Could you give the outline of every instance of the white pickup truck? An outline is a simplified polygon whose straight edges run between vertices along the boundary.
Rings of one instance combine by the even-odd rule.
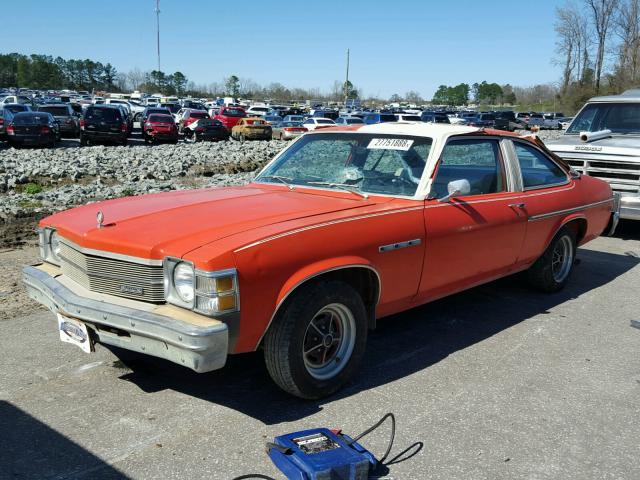
[[[620,95],[596,97],[589,100],[575,117],[565,132],[559,139],[547,142],[548,148],[567,162],[580,174],[597,177],[608,182],[620,203],[620,218],[636,220],[640,220],[640,89],[626,91]]]

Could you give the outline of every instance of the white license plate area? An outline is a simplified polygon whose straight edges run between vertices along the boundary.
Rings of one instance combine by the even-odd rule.
[[[78,320],[70,318],[58,313],[57,315],[59,335],[61,341],[75,345],[87,353],[90,353],[94,351],[94,345],[86,325],[82,322]]]

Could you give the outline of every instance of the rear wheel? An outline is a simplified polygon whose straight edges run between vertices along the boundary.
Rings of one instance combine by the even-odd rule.
[[[86,137],[85,136],[81,134],[80,137],[80,145],[82,146],[86,146],[88,145],[88,141]]]
[[[241,142],[245,142],[246,138],[245,138],[244,134],[240,134],[238,137],[239,141]]]
[[[330,395],[347,382],[357,371],[366,347],[367,327],[366,310],[360,295],[348,284],[337,281],[312,283],[297,290],[274,320],[264,339],[264,354],[268,371],[278,386],[290,394],[307,399],[316,399]]]
[[[570,228],[565,226],[561,228],[541,257],[531,266],[527,272],[527,277],[530,284],[537,289],[546,292],[551,293],[560,291],[568,282],[575,262],[576,248],[576,236],[574,231]]]

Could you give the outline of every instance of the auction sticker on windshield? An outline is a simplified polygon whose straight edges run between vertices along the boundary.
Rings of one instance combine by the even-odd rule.
[[[397,150],[408,151],[411,147],[414,142],[414,140],[399,138],[374,138],[368,143],[367,149],[380,149]]]
[[[87,353],[94,351],[93,345],[87,328],[85,324],[79,321],[64,316],[58,313],[57,315],[60,338],[61,341],[73,344],[77,346]]]

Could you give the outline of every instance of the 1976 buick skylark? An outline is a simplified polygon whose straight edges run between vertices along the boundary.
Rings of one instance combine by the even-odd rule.
[[[96,341],[164,358],[202,373],[223,367],[228,354],[263,350],[268,371],[279,386],[292,395],[313,399],[332,393],[354,375],[365,350],[368,331],[378,319],[525,269],[532,286],[549,293],[563,288],[572,273],[576,248],[616,225],[617,206],[608,183],[576,173],[537,141],[502,132],[461,126],[415,123],[395,123],[329,129],[303,135],[280,154],[248,186],[171,192],[94,203],[47,217],[40,224],[41,265],[24,267],[24,281],[30,295],[57,314],[60,338],[91,352]]]

